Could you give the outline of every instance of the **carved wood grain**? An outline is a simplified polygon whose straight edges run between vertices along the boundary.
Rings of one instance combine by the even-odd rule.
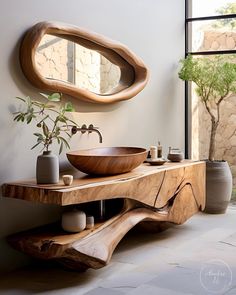
[[[203,208],[205,205],[204,201],[205,195],[205,179],[204,175],[205,167],[205,162],[193,162],[188,161],[181,163],[169,163],[159,168],[145,164],[141,166],[129,173],[108,177],[82,177],[74,180],[74,184],[70,187],[57,186],[37,185],[35,181],[24,181],[5,184],[3,187],[3,195],[6,197],[17,198],[35,202],[62,205],[62,206],[83,203],[98,200],[102,200],[118,198],[130,198],[148,205],[160,208],[166,205],[168,201],[175,193],[180,186],[188,182],[193,183],[194,194],[198,200],[198,204]]]
[[[179,168],[173,169],[170,174],[168,170],[165,173],[164,179],[159,192],[158,191],[157,197],[155,203],[155,207],[160,208],[166,205],[169,199],[170,199],[180,190],[187,184],[190,184],[193,190],[193,194],[199,207],[203,210],[205,207],[205,165],[192,165]]]
[[[103,36],[78,27],[56,22],[43,22],[38,23],[28,30],[23,39],[20,50],[20,59],[22,70],[29,81],[35,86],[42,90],[60,92],[70,95],[76,98],[95,103],[111,103],[132,98],[136,95],[144,88],[147,83],[149,75],[149,71],[141,59],[137,56],[128,48],[124,45]],[[113,63],[119,66],[121,71],[121,77],[118,87],[113,90],[113,93],[104,95],[100,95],[65,82],[57,80],[50,80],[42,76],[37,68],[35,58],[36,50],[41,40],[45,34],[49,34],[64,38],[77,43],[91,49],[96,50]]]
[[[141,222],[145,222],[147,226],[155,222],[181,224],[197,212],[204,209],[205,199],[205,163],[201,162],[183,165],[179,165],[178,168],[174,165],[160,171],[145,168],[142,170],[144,175],[137,175],[132,178],[128,179],[123,178],[120,182],[116,179],[108,183],[101,185],[97,183],[89,184],[87,188],[82,189],[83,194],[87,189],[86,202],[97,194],[100,199],[102,195],[106,198],[112,198],[116,195],[122,195],[125,200],[122,211],[113,217],[106,221],[96,224],[94,229],[75,234],[69,234],[64,232],[57,226],[48,226],[13,235],[8,238],[11,245],[17,249],[32,256],[42,259],[54,259],[66,266],[78,270],[84,270],[90,267],[97,269],[102,267],[109,263],[114,250],[125,234],[137,224]],[[72,188],[68,191],[76,192],[78,189]]]
[[[45,259],[56,259],[71,268],[75,268],[78,270],[84,269],[89,267],[94,268],[100,268],[109,263],[114,250],[119,242],[128,231],[141,221],[172,222],[180,225],[200,209],[199,208],[193,195],[192,187],[187,183],[173,198],[173,203],[163,210],[158,210],[151,207],[138,207],[143,205],[132,200],[128,200],[122,212],[104,223],[97,225],[95,229],[76,234],[60,234],[56,233],[52,234],[52,230],[46,227],[47,231],[40,228],[38,232],[34,230],[14,235],[8,238],[11,245],[17,249],[38,258]]]

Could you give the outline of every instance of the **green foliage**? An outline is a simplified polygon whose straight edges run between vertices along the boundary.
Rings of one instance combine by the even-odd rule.
[[[196,91],[211,119],[211,127],[209,151],[209,155],[208,157],[210,161],[214,161],[215,153],[215,141],[216,133],[220,120],[220,107],[222,102],[231,94],[236,92],[236,65],[234,62],[236,58],[235,56],[225,56],[221,55],[208,57],[202,57],[194,58],[190,55],[185,59],[181,60],[182,67],[179,73],[179,78],[186,81],[190,81],[196,83]]]
[[[186,81],[190,81],[194,82],[197,86],[196,90],[198,94],[202,101],[208,101],[212,99],[216,102],[219,98],[226,97],[230,93],[236,93],[236,64],[232,61],[234,61],[235,57],[231,56],[226,57],[221,55],[209,57],[200,57],[194,58],[190,55],[185,59],[181,60],[182,67],[179,73],[179,78]]]
[[[36,136],[37,143],[30,149],[33,149],[39,145],[43,145],[45,150],[48,151],[50,145],[55,141],[60,145],[59,152],[60,154],[64,147],[70,148],[68,141],[65,138],[65,136],[70,139],[71,135],[68,131],[70,126],[69,124],[77,125],[74,121],[70,120],[66,115],[66,113],[75,111],[74,110],[73,106],[69,101],[63,105],[60,104],[58,109],[56,109],[56,104],[61,102],[61,94],[55,93],[48,95],[40,93],[46,100],[45,102],[41,102],[34,100],[29,97],[24,98],[16,97],[19,100],[23,102],[23,107],[24,111],[19,111],[14,113],[14,121],[21,122],[26,122],[28,125],[32,122],[36,121],[36,125],[40,131],[33,134]]]
[[[236,4],[235,2],[233,3],[228,3],[223,6],[215,11],[217,12],[217,13],[222,15],[227,14],[232,14],[236,13]]]
[[[236,27],[236,22],[235,18],[227,18],[229,19],[225,19],[214,21],[212,25],[213,28],[220,28],[224,27],[225,28],[227,27],[231,29],[235,29]],[[227,3],[227,4],[220,8],[216,10],[216,14],[217,13],[220,15],[235,14],[236,12],[236,3]]]

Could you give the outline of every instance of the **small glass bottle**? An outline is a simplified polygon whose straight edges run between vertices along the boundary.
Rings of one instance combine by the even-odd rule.
[[[94,216],[90,215],[87,215],[86,218],[86,229],[92,229],[94,226]]]
[[[157,157],[160,158],[162,158],[162,147],[160,143],[160,141],[158,141],[157,153]]]

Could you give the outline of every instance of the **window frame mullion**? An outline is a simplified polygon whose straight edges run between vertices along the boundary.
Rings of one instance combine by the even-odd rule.
[[[185,0],[185,59],[189,54],[194,55],[215,55],[220,54],[218,55],[229,54],[236,54],[236,49],[234,50],[226,50],[202,51],[204,52],[196,51],[189,51],[189,43],[191,37],[192,39],[192,34],[189,29],[189,24],[190,24],[197,21],[215,20],[232,18],[236,18],[236,14],[230,14],[210,16],[198,17],[189,17],[190,10],[189,8],[191,4],[192,6],[192,0]],[[185,83],[185,94],[184,92],[185,100],[185,158],[188,159],[189,157],[189,152],[191,149],[191,143],[190,141],[192,129],[190,125],[191,125],[191,102],[190,100],[191,98],[189,94],[189,84],[186,80]]]

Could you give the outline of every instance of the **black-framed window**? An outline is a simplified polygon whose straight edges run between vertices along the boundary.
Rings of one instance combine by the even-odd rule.
[[[231,36],[234,31],[236,34],[236,1],[230,0],[185,0],[185,57],[189,54],[196,55],[203,55],[236,54],[236,41],[235,36]],[[189,136],[191,133],[191,126],[190,101],[191,97],[187,81],[185,84],[185,153],[186,158],[189,158]]]

